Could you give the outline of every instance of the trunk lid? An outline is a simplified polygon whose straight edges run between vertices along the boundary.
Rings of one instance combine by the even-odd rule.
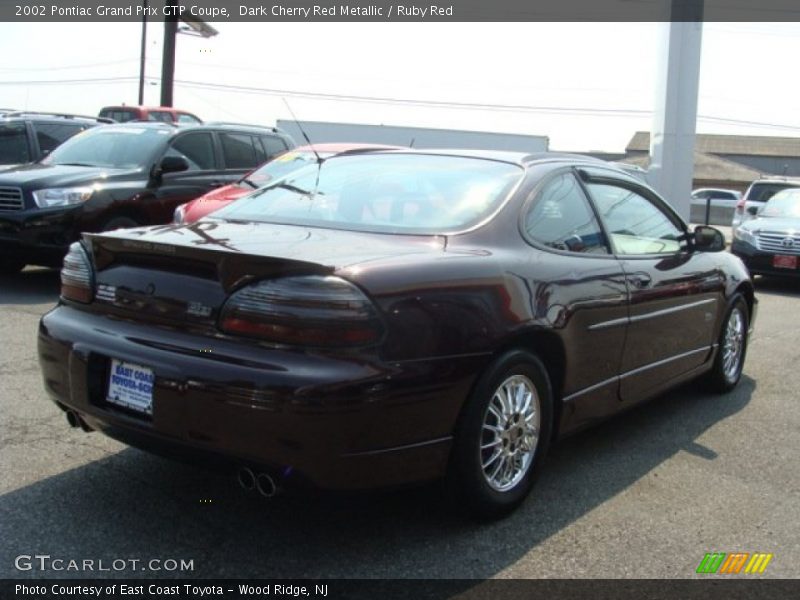
[[[326,275],[342,268],[383,259],[393,259],[411,254],[442,251],[442,242],[431,244],[432,237],[373,234],[285,225],[205,221],[186,225],[170,225],[83,235],[92,252],[96,274],[95,310],[123,315],[135,315],[137,320],[168,323],[191,323],[214,326],[224,303],[232,291],[252,282],[267,278],[294,275]]]

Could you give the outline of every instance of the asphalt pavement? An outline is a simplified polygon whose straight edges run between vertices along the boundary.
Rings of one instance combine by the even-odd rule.
[[[218,473],[152,456],[93,433],[72,429],[44,392],[36,357],[37,319],[54,305],[58,291],[57,272],[30,268],[18,276],[0,280],[0,577],[77,577],[82,576],[332,578],[691,578],[706,552],[767,552],[775,555],[762,577],[800,576],[800,345],[800,282],[759,280],[760,313],[740,386],[728,395],[709,395],[688,385],[555,446],[532,496],[518,511],[503,521],[482,525],[465,520],[444,501],[438,485],[401,492],[347,496],[291,493],[269,501],[239,488],[232,473]],[[94,572],[18,570],[20,556],[39,554],[65,560],[143,561],[118,571]],[[194,561],[192,571],[140,571],[150,559]]]

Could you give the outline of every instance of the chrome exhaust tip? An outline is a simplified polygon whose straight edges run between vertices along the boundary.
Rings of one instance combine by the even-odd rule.
[[[279,489],[274,479],[268,474],[262,472],[257,475],[255,481],[256,488],[261,495],[266,498],[271,498],[278,494]]]
[[[237,473],[237,479],[240,485],[243,489],[248,491],[253,490],[256,486],[256,476],[250,468],[246,467],[241,467]]]

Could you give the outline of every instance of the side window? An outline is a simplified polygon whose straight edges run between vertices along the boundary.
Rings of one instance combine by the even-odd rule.
[[[129,111],[122,111],[114,113],[113,119],[119,122],[126,122],[138,119],[140,117],[135,112]]]
[[[201,122],[199,119],[192,115],[187,113],[178,113],[178,123],[192,123],[196,124]]]
[[[530,206],[524,218],[524,227],[527,234],[534,240],[548,247],[573,252],[607,254],[609,251],[600,227],[579,183],[571,173],[566,173],[556,177],[547,183]]]
[[[270,159],[279,154],[285,152],[288,148],[284,140],[277,136],[262,136],[261,139],[266,155],[266,159]]]
[[[198,132],[196,133],[189,133],[182,135],[172,142],[171,147],[167,150],[167,155],[182,156],[189,162],[190,170],[212,170],[216,168],[213,143],[212,134],[208,132]]]
[[[127,122],[138,118],[137,114],[129,110],[102,110],[99,116],[105,118],[109,118],[115,121],[120,122]]]
[[[149,111],[148,116],[148,120],[153,121],[157,121],[169,123],[172,123],[173,121],[172,115],[168,112],[162,111]]]
[[[662,210],[645,197],[629,189],[615,185],[596,183],[588,183],[588,187],[608,232],[615,250],[618,254],[633,255],[675,253],[679,251],[681,246],[680,239],[683,233]]]
[[[31,151],[29,147],[26,127],[24,122],[12,122],[8,123],[0,123],[0,165],[9,165],[17,163],[24,163],[32,160]]]
[[[220,132],[219,135],[225,159],[225,163],[228,168],[252,168],[259,164],[251,135],[225,132]]]
[[[79,125],[51,123],[36,123],[35,127],[37,139],[42,152],[47,152],[51,151],[56,147],[85,128]]]

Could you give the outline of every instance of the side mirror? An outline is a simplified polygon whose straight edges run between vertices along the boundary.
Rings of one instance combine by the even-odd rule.
[[[160,174],[185,171],[189,169],[189,164],[185,158],[181,156],[165,156],[161,161],[159,168]]]
[[[757,215],[759,211],[759,206],[750,206],[746,208],[747,212],[747,213],[753,216],[757,216]]]
[[[726,245],[725,237],[722,232],[715,228],[710,226],[700,225],[695,228],[694,233],[694,248],[699,251],[715,252],[724,250]]]

